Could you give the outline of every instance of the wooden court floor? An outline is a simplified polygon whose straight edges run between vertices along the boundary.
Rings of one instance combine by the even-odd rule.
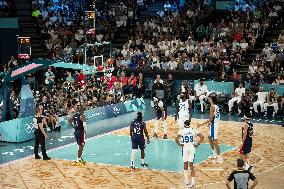
[[[61,188],[73,189],[78,188],[86,189],[93,188],[144,188],[148,189],[157,188],[183,188],[183,172],[169,172],[156,170],[138,169],[131,171],[126,167],[88,163],[84,166],[74,166],[72,162],[64,160],[52,160],[48,162],[29,158],[18,162],[0,167],[0,188],[56,189]],[[282,127],[278,126],[259,124],[255,124],[255,129],[251,162],[254,166],[254,173],[259,181],[258,189],[284,189],[284,180],[283,176],[284,170],[284,150],[284,131]],[[197,184],[196,188],[209,189],[221,189],[226,188],[224,183],[229,174],[235,167],[235,162],[238,155],[238,149],[223,153],[224,163],[222,164],[213,163],[209,160],[196,165],[196,180]],[[236,122],[222,121],[219,133],[219,142],[230,145],[235,146],[239,148],[241,139],[241,127],[242,123]],[[169,138],[172,139],[176,136],[178,130],[173,118],[167,118],[169,133]],[[126,135],[130,134],[128,128],[116,131],[112,134]],[[148,121],[147,126],[152,136],[153,121]],[[200,131],[207,136],[208,128],[203,127]],[[203,120],[192,119],[193,128],[197,123]],[[159,137],[162,137],[162,128],[160,128]],[[209,141],[205,140],[206,144]]]

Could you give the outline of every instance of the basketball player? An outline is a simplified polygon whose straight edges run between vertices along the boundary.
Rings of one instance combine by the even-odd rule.
[[[242,127],[242,144],[241,148],[239,152],[240,152],[240,156],[244,161],[246,163],[245,168],[247,170],[250,172],[252,172],[253,168],[254,167],[250,165],[249,160],[249,155],[251,151],[252,145],[253,128],[253,124],[250,120],[251,118],[249,114],[245,115],[243,116],[244,123]]]
[[[184,167],[184,178],[185,186],[188,187],[192,187],[196,185],[195,180],[195,173],[193,164],[195,156],[195,150],[201,143],[204,139],[204,137],[203,135],[192,128],[190,126],[190,120],[186,120],[184,123],[184,128],[178,132],[178,134],[175,140],[178,145],[182,147]],[[192,180],[190,185],[189,186],[188,171],[188,166],[190,167]],[[199,137],[199,140],[196,144],[195,139],[196,135],[197,136]],[[181,137],[182,139],[182,144],[180,141]]]
[[[216,104],[217,100],[217,95],[215,94],[210,94],[209,99],[210,105],[211,103],[210,111],[210,115],[209,120],[208,120],[205,122],[198,125],[198,127],[200,127],[204,125],[208,125],[209,127],[209,135],[208,137],[212,151],[212,155],[208,158],[212,158],[217,160],[215,161],[222,164],[223,160],[220,153],[220,150],[218,142],[218,132],[220,123],[220,115],[219,108]],[[216,153],[217,152],[217,155],[216,157]],[[215,152],[215,150],[216,148],[216,152]]]
[[[181,92],[180,97],[180,99],[177,104],[176,110],[176,114],[175,119],[178,123],[179,130],[183,129],[184,125],[184,122],[191,119],[192,111],[191,101],[188,98],[187,100],[187,96],[185,92]]]
[[[141,166],[144,167],[148,167],[148,164],[145,163],[145,151],[144,153],[145,147],[145,143],[144,134],[146,135],[148,145],[150,143],[149,136],[147,131],[146,124],[142,119],[143,119],[142,113],[140,112],[137,113],[137,118],[134,120],[132,122],[130,126],[130,133],[132,145],[131,160],[131,169],[134,170],[135,170],[135,163],[134,165],[135,160],[135,156],[137,149],[138,151],[138,145],[141,151]]]
[[[163,139],[167,139],[167,125],[166,121],[167,115],[167,108],[165,104],[162,100],[155,97],[154,96],[152,102],[151,100],[151,105],[153,108],[155,119],[154,133],[153,136],[155,138],[157,138],[158,127],[159,127],[160,122],[162,122],[164,134]]]
[[[83,116],[84,110],[85,109],[81,106],[78,106],[77,112],[68,120],[68,122],[75,130],[74,134],[76,139],[76,141],[79,147],[78,150],[78,155],[76,163],[78,165],[84,164],[86,163],[82,158],[83,149],[85,144],[85,134],[87,125],[86,122],[84,114]]]

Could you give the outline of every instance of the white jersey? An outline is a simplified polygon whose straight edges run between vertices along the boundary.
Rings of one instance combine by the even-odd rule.
[[[218,139],[218,132],[219,128],[220,116],[219,107],[217,105],[213,105],[215,109],[214,116],[212,122],[210,124],[209,133],[209,137],[210,135],[211,139]]]
[[[213,121],[215,122],[219,122],[220,120],[220,113],[218,105],[213,105],[214,109],[215,108]]]
[[[184,144],[184,148],[190,148],[194,147],[196,135],[198,134],[196,134],[197,132],[192,128],[185,128],[181,130],[177,133],[182,136],[182,143]]]
[[[241,88],[239,87],[235,89],[235,93],[237,94],[237,97],[242,97],[243,94],[244,96],[245,92],[245,88],[243,87]]]
[[[258,98],[257,101],[261,101],[265,102],[266,100],[266,98],[268,94],[268,92],[259,92],[255,94],[259,97]]]
[[[204,95],[205,93],[209,93],[209,92],[208,88],[205,84],[201,85],[198,83],[197,83],[194,88],[195,91],[197,96]]]
[[[179,118],[188,117],[189,119],[190,115],[189,108],[189,104],[188,99],[185,101],[180,100],[179,103],[179,110],[178,114]]]

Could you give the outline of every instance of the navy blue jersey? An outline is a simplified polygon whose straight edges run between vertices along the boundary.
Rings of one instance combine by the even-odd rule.
[[[48,103],[46,102],[42,102],[42,105],[41,103],[43,110],[44,111],[48,109]]]
[[[133,120],[130,126],[130,129],[132,133],[132,140],[137,140],[144,139],[144,135],[143,134],[145,127],[145,123],[143,121],[139,121],[136,119],[134,120]]]
[[[73,117],[73,123],[75,127],[74,126],[76,132],[77,131],[82,131],[83,132],[84,131],[83,122],[81,119],[82,114],[78,113],[75,113]]]
[[[247,129],[247,133],[245,141],[245,143],[252,143],[253,128],[253,123],[249,122],[247,124],[248,128]],[[242,138],[244,135],[244,130],[242,127]]]

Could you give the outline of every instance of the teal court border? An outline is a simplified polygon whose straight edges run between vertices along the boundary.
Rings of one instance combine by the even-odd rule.
[[[87,141],[84,150],[83,157],[87,162],[100,164],[107,165],[129,167],[130,163],[131,143],[130,137],[125,135],[118,135],[110,133],[105,134],[91,138]],[[145,160],[149,165],[148,169],[155,170],[173,172],[178,172],[183,170],[182,149],[176,144],[174,140],[166,139],[168,140],[160,139],[152,139],[150,144],[146,148],[146,156]],[[49,152],[48,155],[53,158],[58,159],[62,159],[72,161],[76,160],[77,156],[77,149],[78,147],[76,143],[71,143],[71,144],[60,147]],[[198,147],[196,151],[194,165],[199,164],[207,160],[211,153],[211,149],[209,144],[203,144]],[[220,144],[221,153],[223,153],[235,149],[235,147],[224,144]],[[140,151],[138,151],[136,156],[135,163],[136,167],[140,167]]]

